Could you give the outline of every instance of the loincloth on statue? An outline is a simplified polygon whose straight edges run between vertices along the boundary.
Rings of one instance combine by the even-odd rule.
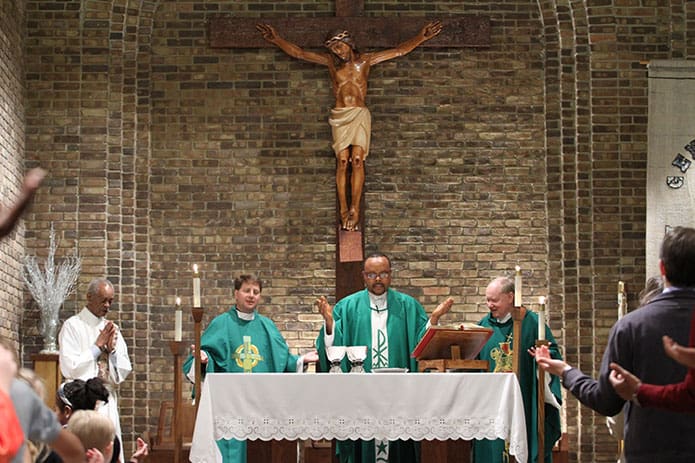
[[[364,159],[366,159],[369,151],[371,128],[371,116],[369,110],[365,107],[348,107],[344,108],[332,109],[329,123],[332,128],[333,143],[332,147],[336,155],[351,145],[363,147],[364,152]]]

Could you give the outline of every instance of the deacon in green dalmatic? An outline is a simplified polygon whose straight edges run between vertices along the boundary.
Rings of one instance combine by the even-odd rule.
[[[234,307],[213,319],[201,337],[201,363],[203,367],[203,376],[207,373],[263,373],[302,372],[304,364],[317,361],[317,355],[315,351],[299,356],[290,353],[288,345],[272,320],[258,313],[257,307],[261,299],[262,283],[260,279],[250,275],[242,275],[234,281],[234,296],[236,303]],[[235,440],[219,440],[217,443],[225,463],[246,463],[246,442]],[[184,364],[184,370],[190,380],[194,381],[194,359],[191,354]]]

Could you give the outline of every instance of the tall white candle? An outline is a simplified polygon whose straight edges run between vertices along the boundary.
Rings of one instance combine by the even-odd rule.
[[[625,298],[625,287],[623,281],[618,281],[618,291],[617,295],[618,299],[618,320],[620,320],[625,314],[626,303]]]
[[[545,340],[546,311],[545,302],[545,297],[541,296],[539,298],[539,303],[540,305],[538,313],[538,340]]]
[[[180,297],[176,297],[175,308],[176,306],[175,315],[175,332],[174,341],[182,341],[182,317],[181,302]]]
[[[516,266],[515,269],[516,270],[514,284],[515,284],[514,303],[514,307],[522,307],[522,281],[521,270],[520,266]]]
[[[201,298],[200,279],[198,271],[198,265],[194,263],[193,269],[194,273],[193,284],[193,308],[201,308]]]

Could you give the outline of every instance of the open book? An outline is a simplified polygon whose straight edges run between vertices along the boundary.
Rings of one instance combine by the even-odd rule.
[[[433,326],[428,329],[423,337],[410,355],[420,360],[443,359],[451,359],[452,355],[452,346],[459,346],[461,360],[470,360],[475,358],[492,334],[494,330],[473,324],[466,323],[458,326]]]

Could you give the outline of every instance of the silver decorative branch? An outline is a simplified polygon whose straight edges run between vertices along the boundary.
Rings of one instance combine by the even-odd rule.
[[[44,340],[44,352],[57,352],[57,330],[59,319],[59,311],[68,295],[73,291],[81,270],[81,259],[77,254],[77,249],[74,256],[65,258],[57,267],[54,261],[58,243],[56,242],[53,224],[52,223],[49,238],[49,251],[42,270],[39,265],[38,259],[34,256],[25,256],[24,275],[25,283],[40,309],[40,323],[39,328]]]

